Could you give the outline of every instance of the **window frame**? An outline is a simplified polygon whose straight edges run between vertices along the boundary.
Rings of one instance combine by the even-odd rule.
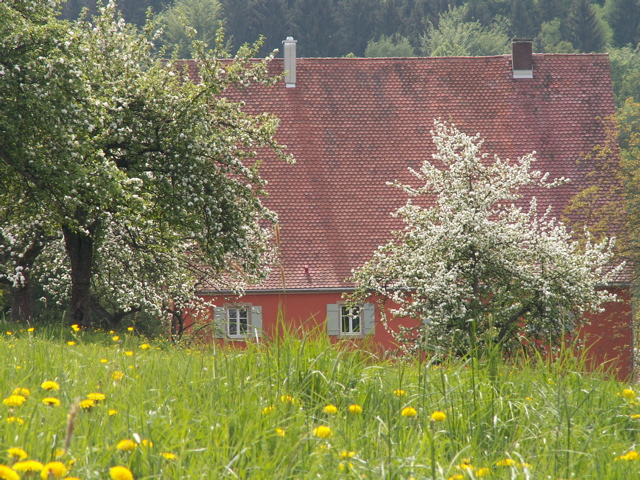
[[[247,303],[229,303],[214,307],[212,327],[214,338],[220,338],[243,341],[262,336],[262,306],[254,305]],[[246,311],[246,332],[231,333],[230,311],[234,310],[241,311]],[[240,321],[242,318],[237,312],[235,321],[237,328],[241,325]]]
[[[330,336],[347,339],[351,339],[364,338],[365,336],[375,334],[375,307],[373,303],[364,303],[356,306],[360,308],[360,332],[343,332],[342,327],[342,307],[349,306],[348,302],[338,302],[334,304],[327,304],[327,316],[326,321],[327,327],[327,334]]]

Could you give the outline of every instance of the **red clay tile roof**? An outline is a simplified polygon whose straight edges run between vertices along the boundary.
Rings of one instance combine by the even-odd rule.
[[[562,176],[573,179],[569,185],[536,193],[541,213],[551,203],[558,217],[569,198],[585,186],[584,167],[575,161],[605,138],[601,119],[615,113],[608,56],[604,54],[552,55],[533,55],[533,79],[512,79],[511,56],[374,59],[344,58],[305,58],[297,60],[297,85],[287,89],[283,81],[273,87],[254,86],[232,95],[232,99],[245,101],[247,113],[271,112],[282,120],[277,137],[298,160],[293,166],[279,162],[268,156],[260,172],[269,183],[267,205],[279,215],[281,230],[281,251],[287,290],[349,287],[345,279],[372,254],[376,247],[388,241],[390,231],[400,225],[390,214],[407,201],[404,193],[385,182],[396,180],[416,184],[407,168],[417,168],[436,151],[429,132],[436,117],[451,121],[468,134],[480,133],[485,140],[485,152],[512,159],[536,150],[538,160],[533,166],[554,178]],[[263,289],[282,289],[280,274],[276,267]],[[283,60],[275,60],[269,66],[275,74],[283,71]]]

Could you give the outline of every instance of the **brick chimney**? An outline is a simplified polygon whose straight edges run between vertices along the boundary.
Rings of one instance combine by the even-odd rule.
[[[513,77],[514,79],[533,78],[532,39],[513,39],[512,44],[512,61]]]
[[[294,88],[296,85],[296,45],[297,41],[293,39],[290,35],[286,40],[282,42],[284,45],[284,69],[286,73],[285,78],[285,83],[287,88]]]

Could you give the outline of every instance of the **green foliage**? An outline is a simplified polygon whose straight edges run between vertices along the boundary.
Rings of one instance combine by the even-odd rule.
[[[607,0],[605,6],[606,18],[613,31],[613,37],[614,45],[618,47],[623,47],[629,45],[637,45],[640,40],[640,5],[637,0]]]
[[[541,33],[535,38],[533,50],[546,53],[578,53],[571,43],[563,39],[563,31],[560,19],[556,18],[541,25]]]
[[[605,32],[602,24],[589,0],[572,0],[569,14],[567,18],[565,27],[567,30],[566,38],[578,51],[583,53],[600,52],[603,50],[605,43]]]
[[[425,55],[434,56],[478,56],[503,54],[509,52],[509,40],[507,34],[497,25],[490,27],[483,26],[479,21],[469,22],[464,21],[467,14],[466,7],[457,7],[441,15],[437,27],[432,25],[422,39],[422,50]]]
[[[407,38],[396,35],[388,36],[382,35],[379,40],[375,41],[373,40],[369,41],[365,50],[365,57],[371,58],[378,57],[385,57],[389,58],[394,57],[411,57],[415,56],[414,49]]]
[[[166,46],[169,53],[173,52],[179,58],[192,58],[191,47],[194,39],[212,46],[216,43],[217,31],[222,20],[220,3],[216,0],[177,0],[172,6],[160,15],[159,21],[163,29],[162,44]]]
[[[521,204],[524,189],[544,190],[567,182],[563,177],[547,181],[547,174],[531,169],[535,159],[531,153],[512,162],[481,152],[482,142],[478,135],[470,137],[447,123],[436,121],[432,135],[436,150],[432,161],[424,161],[419,171],[411,171],[420,183],[418,187],[396,183],[409,197],[407,204],[393,213],[405,223],[389,242],[379,247],[365,264],[352,274],[356,289],[350,298],[355,304],[373,300],[378,303],[382,320],[403,348],[412,352],[422,350],[473,356],[484,355],[496,348],[505,353],[563,342],[567,333],[574,332],[585,312],[598,310],[601,304],[616,298],[596,286],[610,284],[621,269],[610,264],[613,255],[611,243],[605,238],[578,244],[567,227],[552,217],[550,205],[540,214],[535,196],[526,207]],[[395,326],[391,321],[408,317],[416,321],[413,327]]]
[[[19,10],[30,1],[0,4],[0,27],[6,40],[0,47],[0,69],[4,75],[0,88],[0,180],[11,187],[0,192],[0,214],[10,214],[11,238],[28,238],[38,221],[45,234],[55,233],[46,253],[45,283],[62,302],[71,297],[71,316],[76,323],[89,323],[92,314],[114,324],[124,316],[143,310],[156,315],[197,303],[194,292],[197,281],[240,289],[243,282],[263,278],[271,250],[269,239],[274,215],[260,203],[264,183],[255,165],[256,148],[270,148],[282,159],[287,157],[274,139],[277,120],[267,114],[253,117],[222,97],[224,90],[251,83],[271,84],[265,61],[252,62],[259,45],[244,46],[233,60],[227,60],[222,35],[208,51],[202,42],[194,42],[193,52],[200,65],[200,81],[194,83],[180,63],[157,61],[152,54],[153,26],[141,33],[120,19],[112,2],[90,23],[65,24],[56,20],[47,2],[36,2],[42,9],[24,14]],[[223,275],[232,268],[233,276]]]
[[[639,473],[638,461],[616,460],[640,442],[635,391],[601,374],[585,374],[583,362],[568,351],[546,360],[519,359],[512,364],[475,365],[453,361],[437,365],[417,360],[382,361],[358,349],[330,344],[326,337],[287,337],[269,346],[249,344],[246,349],[207,346],[200,349],[176,348],[162,342],[149,342],[130,333],[113,335],[59,328],[27,332],[2,324],[0,390],[5,399],[18,387],[31,391],[22,407],[2,406],[2,463],[10,464],[7,448],[22,447],[33,460],[74,462],[68,475],[90,480],[108,478],[109,468],[118,464],[130,468],[136,479],[153,478],[193,479],[237,477],[247,479],[282,478],[423,478],[448,479],[472,466],[477,478],[482,467],[496,479],[592,477],[594,471],[607,480],[625,480]],[[105,398],[72,418],[73,428],[68,450],[56,459],[57,449],[64,449],[70,406],[92,393],[103,393]],[[127,438],[137,444],[132,452],[117,450],[117,444]],[[318,426],[328,426],[332,436],[322,439],[313,433]],[[46,406],[41,400],[46,397],[59,398],[61,406]],[[56,381],[60,390],[42,390],[44,381]],[[415,409],[416,415],[408,418],[400,413],[406,406]],[[360,414],[350,414],[347,407],[355,404],[363,407]],[[434,411],[444,412],[444,421],[430,421]],[[323,412],[328,403],[337,406],[337,413]]]
[[[635,102],[640,102],[640,45],[633,48],[628,46],[620,48],[613,48],[609,50],[613,87],[616,105],[619,108],[623,107],[626,100],[630,98]]]

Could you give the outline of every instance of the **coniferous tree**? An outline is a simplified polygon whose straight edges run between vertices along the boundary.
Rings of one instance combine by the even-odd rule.
[[[537,14],[539,25],[545,22],[549,22],[556,18],[564,18],[565,12],[564,3],[560,0],[537,0],[536,5]]]
[[[335,8],[333,0],[297,0],[293,8],[292,25],[295,39],[298,40],[297,51],[298,55],[310,57],[322,57],[341,56],[336,48],[337,42],[336,34],[337,28],[335,21]]]
[[[601,24],[589,0],[573,0],[567,20],[566,24],[567,40],[571,42],[573,46],[581,52],[587,53],[602,51],[605,44],[604,32]]]
[[[253,0],[251,6],[251,20],[250,18],[251,31],[256,33],[265,37],[265,42],[260,51],[261,56],[267,55],[276,49],[282,50],[282,42],[287,36],[292,35],[291,17],[292,15],[288,5],[287,0]]]
[[[529,38],[533,38],[539,30],[539,26],[536,21],[536,17],[535,6],[533,0],[512,0],[509,14],[509,18],[511,26],[511,30],[510,32],[512,37]]]
[[[224,24],[227,37],[231,43],[232,48],[236,49],[246,43],[250,43],[254,41],[259,37],[259,33],[253,31],[251,24],[250,8],[251,0],[220,0],[222,8],[222,15],[224,19]]]
[[[363,56],[368,42],[371,38],[373,33],[376,29],[380,3],[379,0],[341,0],[338,4],[335,12],[338,31],[336,32],[338,44],[338,48],[342,55],[352,53],[359,57]]]
[[[607,20],[613,31],[613,40],[615,45],[621,47],[630,44],[634,47],[640,40],[640,3],[636,0],[609,0],[607,3]]]

